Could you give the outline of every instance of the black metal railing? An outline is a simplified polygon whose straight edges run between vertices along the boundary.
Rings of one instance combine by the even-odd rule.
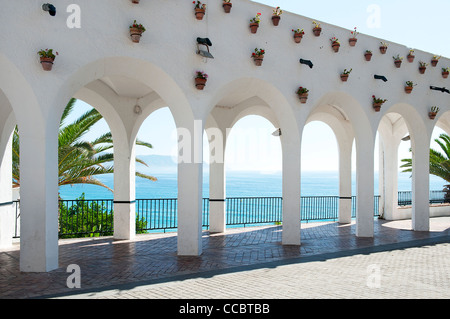
[[[99,236],[113,235],[113,217],[114,201],[110,199],[89,200],[83,199],[76,200],[59,200],[59,234],[60,238]],[[264,224],[276,224],[282,222],[282,197],[237,197],[226,199],[226,226],[242,226]],[[178,226],[178,201],[175,197],[166,199],[138,199],[135,204],[136,216],[136,233],[144,233],[150,231],[162,231],[175,230]],[[337,220],[339,213],[339,196],[303,196],[301,200],[301,220],[304,222],[326,220]],[[202,227],[209,228],[210,203],[208,198],[204,198],[202,204]],[[430,191],[430,204],[446,202],[444,191]],[[399,192],[399,206],[411,205],[411,192]],[[15,231],[15,237],[20,237],[19,225],[17,221],[20,215],[19,201],[15,201],[16,218]],[[380,196],[374,196],[374,217],[379,216],[379,204]],[[356,196],[351,196],[352,218],[356,218]]]

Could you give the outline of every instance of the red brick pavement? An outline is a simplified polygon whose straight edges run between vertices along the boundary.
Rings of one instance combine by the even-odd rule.
[[[206,231],[203,235],[203,255],[196,257],[177,256],[177,238],[175,233],[138,235],[136,239],[131,241],[116,241],[111,238],[81,239],[61,240],[59,246],[59,269],[46,273],[23,273],[19,271],[19,244],[9,249],[0,250],[0,299],[20,299],[75,292],[66,285],[67,277],[71,274],[66,272],[67,266],[71,264],[79,264],[81,271],[81,289],[77,289],[78,294],[84,290],[105,288],[116,285],[134,283],[183,275],[199,273],[214,270],[246,266],[287,259],[355,249],[443,236],[450,236],[450,217],[432,219],[430,232],[415,232],[410,230],[411,221],[388,222],[380,220],[375,221],[375,238],[356,238],[355,233],[355,225],[341,225],[335,222],[302,224],[302,246],[281,246],[281,226],[271,226],[250,228],[230,229],[224,234],[211,234]]]

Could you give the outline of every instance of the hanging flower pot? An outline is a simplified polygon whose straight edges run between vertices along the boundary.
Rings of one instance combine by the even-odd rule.
[[[332,42],[332,48],[334,52],[338,52],[340,47],[340,43],[337,38],[334,37],[329,40]]]
[[[435,106],[432,106],[430,111],[429,114],[429,118],[432,120],[434,120],[437,115],[438,111],[439,113],[439,108]]]
[[[281,20],[281,14],[284,12],[279,8],[281,7],[277,7],[273,10],[272,21],[274,26],[278,26],[279,24],[280,18]]]
[[[349,40],[349,45],[353,47],[355,46],[357,42],[357,38],[356,37],[359,33],[358,34],[357,29],[355,26],[354,31],[351,32],[351,36]]]
[[[387,51],[388,45],[385,43],[381,42],[380,48],[379,46],[380,52],[381,54],[385,54]]]
[[[206,84],[208,77],[209,76],[205,73],[201,71],[197,71],[196,73],[195,80],[195,85],[198,90],[203,90]]]
[[[409,94],[412,92],[413,88],[415,85],[412,81],[408,81],[406,82],[405,91],[408,95]]]
[[[232,6],[232,2],[231,4],[230,0],[224,0],[223,5],[223,6],[225,13],[230,13]]]
[[[252,57],[256,66],[261,66],[264,58],[265,50],[261,49],[258,50],[256,47],[254,52],[253,52],[251,57]]]
[[[140,0],[132,0],[132,3],[137,4],[139,4]]]
[[[426,70],[426,68],[428,64],[423,62],[419,62],[419,70],[420,74],[424,74]]]
[[[402,63],[403,58],[398,55],[393,57],[395,66],[398,68],[400,68]]]
[[[51,71],[53,66],[54,61],[58,52],[53,53],[53,49],[47,49],[38,51],[40,58],[40,62],[42,67],[44,71]]]
[[[376,98],[374,94],[372,97],[372,104],[375,111],[376,112],[380,112],[382,104],[383,104],[388,100],[384,99]]]
[[[250,29],[253,34],[257,33],[257,31],[259,27],[261,13],[257,13],[256,17],[252,18],[250,21]]]
[[[321,34],[322,28],[320,27],[320,23],[318,23],[314,21],[312,23],[314,24],[313,33],[316,37],[320,36]]]
[[[135,43],[139,43],[142,35],[142,33],[146,31],[145,27],[141,24],[138,24],[135,19],[134,22],[129,28],[131,40]]]
[[[367,61],[371,61],[372,55],[373,55],[371,51],[370,50],[366,50],[364,55],[366,60]]]
[[[299,30],[301,29],[295,29],[297,30],[292,29],[292,30],[294,33],[293,37],[296,44],[297,43],[301,43],[301,41],[303,37],[304,33],[303,29]]]
[[[197,20],[202,20],[205,14],[206,10],[206,4],[202,4],[201,1],[193,1],[194,4],[196,4],[195,7],[195,15]]]
[[[298,93],[297,94],[299,98],[301,103],[304,104],[306,103],[308,98],[308,94],[309,90],[307,88],[299,87],[296,93]]]
[[[349,70],[345,69],[344,69],[343,73],[341,73],[340,77],[343,82],[347,82],[349,75],[352,71],[352,69]]]
[[[434,56],[431,61],[431,65],[434,67],[436,67],[440,58],[440,56],[438,57],[439,56]]]
[[[449,74],[449,69],[448,67],[446,68],[442,68],[442,77],[446,79],[448,78]]]
[[[408,56],[407,54],[407,59],[409,63],[412,63],[414,60],[415,59],[414,50],[411,49],[409,52]]]

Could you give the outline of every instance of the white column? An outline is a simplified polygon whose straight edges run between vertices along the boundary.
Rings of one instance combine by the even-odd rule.
[[[351,141],[342,141],[339,145],[339,215],[338,222],[344,224],[351,223],[352,197],[352,173],[351,169],[352,159],[352,145]]]
[[[282,245],[300,245],[301,243],[301,190],[301,144],[288,140],[288,136],[282,135],[282,143],[283,157],[282,161],[283,165],[282,170],[283,182],[282,180],[283,190],[283,202],[282,206],[283,210],[282,223],[283,227],[282,240]]]
[[[226,194],[225,171],[225,163],[210,163],[209,179],[210,179],[209,185],[210,187],[209,191],[210,217],[210,232],[215,233],[221,233],[225,232],[226,228]]]
[[[203,159],[203,126],[202,121],[197,120],[192,123],[190,127],[178,128],[179,140],[178,188],[178,255],[193,256],[201,255],[202,251],[202,205]]]
[[[429,231],[429,215],[430,211],[429,202],[429,165],[430,147],[429,142],[422,138],[417,138],[416,142],[413,145],[412,164],[413,162],[412,177],[412,228],[416,231]]]
[[[129,240],[135,238],[136,230],[135,194],[135,158],[134,148],[133,146],[131,152],[128,146],[120,146],[115,143],[114,148],[114,239],[123,240]]]
[[[19,127],[20,137],[20,163],[21,185],[21,211],[20,270],[26,272],[46,272],[58,268],[58,139],[58,128],[56,127],[51,130],[42,128],[37,124],[29,127]]]
[[[9,247],[12,245],[12,238],[14,234],[14,227],[15,215],[14,206],[12,202],[13,198],[12,189],[12,134],[3,134],[0,138],[0,150],[4,150],[3,154],[0,153],[0,248]]]
[[[356,221],[356,233],[357,237],[373,237],[374,233],[374,141],[370,138],[365,138],[358,137],[356,143]]]

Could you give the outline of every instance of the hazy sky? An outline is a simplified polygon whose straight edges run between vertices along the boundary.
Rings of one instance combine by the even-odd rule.
[[[254,1],[273,7],[279,6],[284,10],[305,16],[315,20],[336,25],[351,30],[356,26],[360,33],[373,36],[437,55],[450,57],[450,47],[447,41],[438,41],[449,29],[448,11],[450,13],[450,0],[439,0],[428,3],[416,0],[348,1],[333,1],[329,0],[315,1],[287,0],[260,0]],[[233,128],[227,148],[227,165],[231,169],[281,170],[281,147],[278,139],[270,134],[276,129],[265,119],[254,116],[250,116],[243,119]],[[303,134],[302,147],[302,170],[338,170],[338,165],[336,140],[330,128],[322,123],[315,122],[307,125]],[[153,144],[154,148],[151,152],[137,148],[137,154],[154,154],[171,155],[176,149],[176,137],[174,132],[175,126],[169,110],[165,108],[153,113],[144,123],[139,133],[138,137]],[[399,154],[400,159],[408,156],[409,143],[402,143]],[[103,129],[107,129],[107,125],[101,124]],[[376,166],[378,162],[375,156]]]

